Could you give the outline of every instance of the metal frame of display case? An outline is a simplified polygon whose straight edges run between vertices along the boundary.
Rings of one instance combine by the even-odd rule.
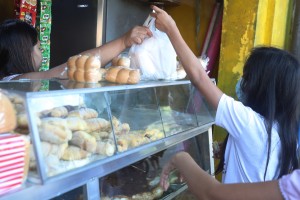
[[[63,173],[50,178],[46,182],[37,184],[27,182],[21,189],[12,191],[0,197],[0,199],[49,199],[79,187],[84,186],[84,192],[89,200],[100,199],[99,183],[98,179],[120,169],[138,161],[167,148],[206,132],[208,133],[210,160],[210,172],[214,174],[214,162],[212,158],[212,131],[211,127],[214,123],[214,120],[209,120],[210,122],[200,126],[158,140],[114,155],[103,160],[94,161],[85,166],[69,171]],[[106,87],[92,88],[46,92],[30,93],[26,93],[27,98],[36,97],[43,97],[55,94],[55,95],[60,94],[64,95],[69,94],[78,94],[102,92],[118,90],[123,90],[156,87],[190,84],[190,81],[164,81],[160,82],[147,82],[136,85],[118,85]],[[37,130],[31,130],[34,135],[33,139],[34,147],[35,148],[39,141],[36,141],[39,139]],[[38,159],[43,155],[36,154]],[[28,108],[29,116],[33,116]],[[40,152],[38,148],[34,152]],[[30,121],[30,123],[34,123],[34,121]],[[40,161],[37,165],[41,165]]]

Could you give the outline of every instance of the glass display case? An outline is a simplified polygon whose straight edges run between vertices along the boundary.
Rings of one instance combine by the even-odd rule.
[[[198,159],[206,159],[201,165],[212,173],[213,163],[211,156],[211,127],[214,122],[215,112],[187,80],[175,81],[142,82],[136,85],[120,85],[108,83],[82,84],[64,80],[51,80],[35,81],[24,80],[20,81],[0,82],[0,88],[8,91],[17,111],[18,126],[16,132],[29,135],[31,142],[30,169],[27,182],[22,189],[2,196],[6,199],[26,198],[31,199],[48,199],[82,186],[88,199],[98,199],[104,197],[101,193],[107,196],[113,196],[107,190],[101,191],[102,183],[105,178],[99,184],[98,179],[128,166],[137,169],[133,164],[149,157],[156,158],[162,152],[168,152],[170,148],[183,144],[189,139],[204,133],[208,136],[197,142],[199,148],[195,152],[200,151],[199,147],[205,147],[206,151]],[[155,174],[160,173],[157,169]]]

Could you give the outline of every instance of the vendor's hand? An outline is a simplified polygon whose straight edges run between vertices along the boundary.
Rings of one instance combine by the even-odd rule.
[[[162,172],[160,178],[160,184],[161,186],[164,190],[165,191],[168,189],[169,185],[169,176],[170,172],[174,170],[175,168],[174,164],[172,163],[172,159],[163,167]]]
[[[150,37],[152,36],[152,32],[150,31],[148,27],[140,26],[136,26],[124,35],[124,43],[126,47],[126,48],[130,47],[134,44],[141,44],[144,40],[145,38]]]
[[[168,34],[169,30],[170,32],[175,25],[176,27],[176,24],[172,17],[166,12],[165,11],[161,9],[156,6],[151,6],[151,8],[156,12],[149,14],[153,17],[156,18],[155,24],[156,28]]]

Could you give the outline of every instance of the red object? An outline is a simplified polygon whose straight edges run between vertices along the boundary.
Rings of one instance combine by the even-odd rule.
[[[22,185],[24,178],[24,172],[26,147],[25,140],[20,135],[12,134],[1,134],[0,137],[0,194],[2,194],[19,187]]]
[[[16,18],[17,18],[30,24],[35,27],[36,21],[36,16],[37,2],[33,0],[15,0],[15,14]]]

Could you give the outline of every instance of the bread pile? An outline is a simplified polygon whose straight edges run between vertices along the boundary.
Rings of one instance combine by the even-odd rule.
[[[105,69],[101,69],[101,62],[99,58],[95,56],[81,55],[77,55],[69,58],[67,63],[68,69],[68,76],[70,80],[74,80],[79,82],[96,83],[102,80],[103,80],[103,74],[105,73]]]
[[[112,61],[112,66],[106,69],[101,69],[101,62],[99,58],[95,56],[81,55],[77,55],[69,58],[67,63],[68,69],[68,75],[69,79],[77,82],[92,83],[97,83],[105,80],[109,82],[121,84],[137,84],[140,80],[140,71],[135,69],[130,69],[130,60],[128,57],[122,56],[115,57]]]

